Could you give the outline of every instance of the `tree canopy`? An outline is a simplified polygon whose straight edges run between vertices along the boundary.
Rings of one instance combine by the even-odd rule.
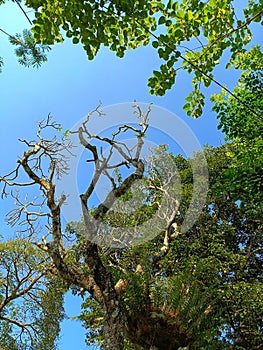
[[[262,14],[262,1],[249,1],[247,6],[243,8],[243,18],[237,15],[235,10],[234,1],[229,0],[217,1],[211,0],[206,2],[193,0],[175,1],[153,1],[131,0],[70,2],[66,3],[47,1],[26,0],[26,5],[36,10],[33,30],[34,36],[37,42],[49,45],[63,41],[65,36],[70,38],[76,44],[80,42],[87,53],[89,59],[93,59],[102,45],[107,46],[122,58],[127,49],[134,49],[142,45],[151,44],[156,50],[160,59],[164,62],[149,80],[150,93],[161,96],[175,84],[177,70],[182,69],[193,75],[192,81],[194,89],[187,98],[187,102],[184,107],[188,114],[197,117],[201,116],[205,97],[201,87],[210,85],[213,80],[213,70],[218,64],[224,52],[229,48],[231,53],[227,64],[228,68],[238,53],[246,51],[246,45],[251,41],[252,35],[249,25],[253,22],[260,22]]]
[[[33,38],[29,30],[25,31],[23,35],[9,35],[11,43],[18,45],[16,52],[21,64],[38,66],[47,59],[46,54],[52,44],[62,42],[67,38],[71,38],[74,44],[81,44],[90,60],[96,56],[102,46],[109,47],[119,57],[123,57],[126,51],[130,49],[135,49],[143,45],[150,45],[156,50],[161,62],[159,69],[153,71],[153,75],[148,82],[150,93],[161,96],[175,84],[177,71],[182,69],[192,76],[193,91],[186,97],[185,112],[195,118],[201,116],[205,100],[204,89],[213,82],[230,92],[221,82],[214,79],[213,70],[220,62],[224,53],[228,53],[226,68],[230,68],[238,54],[245,53],[253,35],[250,25],[256,22],[261,22],[262,12],[262,0],[249,1],[242,9],[242,13],[235,8],[239,5],[234,0],[208,1],[188,0],[178,1],[174,0],[164,1],[159,0],[147,1],[142,0],[82,1],[69,1],[71,2],[27,0],[25,3],[27,7],[34,10],[32,21],[27,17],[32,26]],[[241,105],[245,102],[238,100]],[[246,104],[247,109],[251,108]]]
[[[176,224],[171,229],[167,250],[163,249],[165,240],[165,232],[161,233],[149,242],[131,248],[105,252],[105,260],[113,274],[120,294],[120,302],[127,315],[126,349],[140,347],[144,349],[149,349],[154,346],[159,349],[176,349],[187,346],[191,349],[205,348],[210,349],[258,349],[262,344],[263,287],[262,280],[262,222],[256,219],[260,214],[260,208],[252,214],[247,202],[241,207],[232,198],[232,192],[221,183],[219,192],[217,187],[222,178],[222,173],[231,167],[227,154],[232,147],[222,146],[217,148],[207,147],[205,151],[209,167],[211,189],[204,207],[198,220],[187,233],[180,233],[180,225],[187,210],[192,193],[192,171],[190,161],[178,155],[172,158],[182,182],[182,194],[180,210],[175,219]],[[100,304],[88,297],[83,302],[80,318],[87,329],[87,344],[97,344],[104,348],[103,325],[103,312]],[[164,151],[157,150],[154,166],[159,167],[159,157]],[[70,224],[71,229],[78,235],[79,225]],[[217,186],[216,195],[213,191],[213,186]],[[167,153],[167,167],[170,161]],[[119,224],[118,216],[115,224]],[[73,248],[78,250],[79,246]]]
[[[51,267],[48,256],[33,244],[22,239],[17,238],[13,240],[0,242],[0,340],[1,348],[6,350],[31,349],[39,349],[47,350],[56,349],[57,341],[60,329],[60,323],[64,316],[63,307],[63,295],[66,289],[60,281],[52,275],[49,270]]]

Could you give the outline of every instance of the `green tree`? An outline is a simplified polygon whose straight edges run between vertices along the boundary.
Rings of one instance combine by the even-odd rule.
[[[263,342],[262,331],[263,302],[262,295],[263,288],[262,269],[262,223],[252,215],[248,206],[241,207],[232,198],[232,193],[221,181],[223,172],[231,167],[228,156],[229,146],[217,148],[207,147],[206,152],[209,167],[211,188],[205,205],[199,219],[187,233],[180,232],[180,226],[189,205],[193,187],[191,162],[180,156],[172,157],[181,177],[182,195],[179,214],[175,217],[176,228],[172,231],[167,249],[163,250],[165,239],[165,231],[149,242],[135,247],[106,253],[105,258],[113,273],[121,298],[120,302],[127,314],[126,349],[177,349],[182,346],[191,349],[259,349]],[[87,344],[96,344],[103,347],[103,313],[100,305],[88,296],[83,303],[80,318],[87,329]],[[155,155],[156,165],[159,169],[160,150]],[[218,192],[212,191],[215,185]],[[167,159],[168,167],[170,155]],[[261,213],[259,208],[257,214]]]
[[[0,242],[0,340],[1,348],[7,350],[30,349],[49,350],[57,348],[57,339],[60,329],[60,322],[63,318],[63,296],[65,288],[61,282],[55,276],[51,274],[52,267],[46,254],[33,244],[22,239],[18,239]]]
[[[92,134],[88,128],[92,112],[79,129],[72,132],[92,157],[87,161],[94,165],[94,174],[80,198],[83,212],[83,222],[68,224],[64,233],[61,221],[61,208],[67,199],[64,193],[57,199],[56,180],[68,169],[65,151],[72,146],[66,135],[48,139],[41,135],[48,130],[60,130],[61,126],[53,122],[50,116],[39,124],[36,141],[21,140],[27,147],[14,171],[0,179],[3,184],[3,196],[7,195],[9,186],[39,188],[43,203],[17,201],[18,207],[8,218],[9,224],[26,224],[26,231],[38,238],[43,232],[36,233],[36,222],[46,219],[47,232],[35,246],[23,240],[1,243],[0,308],[1,345],[11,349],[30,348],[47,349],[54,348],[62,312],[62,294],[64,290],[50,275],[58,276],[77,294],[85,298],[80,318],[88,329],[87,344],[97,344],[106,349],[176,349],[182,347],[193,349],[260,349],[262,345],[263,315],[261,194],[262,184],[262,55],[258,46],[246,53],[246,46],[251,40],[250,24],[261,20],[263,1],[250,1],[243,10],[244,20],[237,19],[233,1],[141,1],[59,2],[28,0],[25,4],[35,10],[34,37],[26,30],[22,36],[10,36],[12,44],[18,45],[17,53],[23,65],[37,65],[46,59],[45,53],[47,46],[64,40],[64,35],[71,37],[75,44],[81,42],[90,59],[94,58],[101,45],[108,46],[121,58],[127,50],[151,43],[164,63],[149,81],[151,92],[161,96],[175,83],[176,71],[181,68],[193,75],[194,90],[187,98],[186,111],[195,117],[201,116],[204,99],[201,87],[210,85],[213,80],[212,72],[225,50],[230,49],[229,64],[245,71],[233,93],[213,97],[221,128],[233,143],[222,147],[205,149],[210,171],[210,192],[200,217],[188,232],[182,230],[184,218],[190,205],[194,189],[191,166],[200,161],[198,153],[190,160],[168,154],[164,145],[154,152],[149,170],[141,158],[141,151],[148,125],[148,110],[145,114],[138,108],[138,126],[122,125],[110,138]],[[96,207],[92,206],[92,196],[101,176],[106,176],[110,183],[110,189],[104,200]],[[118,138],[123,132],[136,134],[135,147],[128,149]],[[152,227],[143,231],[136,229],[149,219],[153,219]],[[110,148],[109,156],[105,157],[99,142]],[[113,164],[111,158],[114,151],[123,159]],[[138,208],[131,214],[126,202]],[[110,170],[117,167],[121,170],[113,176]],[[194,48],[192,40],[200,41],[200,47]],[[31,181],[23,183],[22,171]],[[135,245],[130,246],[129,241],[135,235]],[[43,317],[37,317],[38,310],[44,310]],[[118,212],[120,207],[127,208],[127,212]],[[44,289],[30,291],[39,285]],[[145,243],[137,244],[145,236]],[[182,67],[178,66],[180,60],[184,61]],[[101,114],[98,108],[93,113]]]

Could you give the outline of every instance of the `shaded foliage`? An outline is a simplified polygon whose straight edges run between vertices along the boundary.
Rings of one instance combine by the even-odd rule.
[[[262,224],[245,205],[241,206],[231,198],[231,191],[222,183],[220,192],[214,193],[213,186],[220,183],[223,172],[231,167],[227,154],[232,147],[227,145],[219,148],[207,147],[206,152],[209,167],[211,188],[207,199],[207,203],[195,225],[186,233],[180,234],[181,217],[188,206],[192,185],[191,172],[190,163],[181,156],[173,157],[181,176],[183,189],[180,207],[181,216],[176,219],[179,227],[177,236],[171,240],[168,253],[156,262],[155,256],[163,241],[161,234],[150,242],[125,250],[118,251],[115,256],[115,265],[111,266],[112,256],[108,255],[105,258],[112,270],[116,282],[123,283],[121,303],[127,315],[126,341],[131,349],[139,345],[146,349],[155,346],[160,349],[175,349],[181,346],[188,346],[192,349],[206,348],[211,349],[259,349],[263,342],[262,334],[263,294]],[[103,348],[102,325],[102,315],[100,305],[94,302],[88,297],[84,302],[80,318],[88,329],[87,344],[100,344]]]

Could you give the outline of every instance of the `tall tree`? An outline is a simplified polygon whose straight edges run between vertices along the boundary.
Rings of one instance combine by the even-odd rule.
[[[55,177],[67,169],[65,151],[72,145],[66,136],[46,138],[42,134],[50,135],[48,131],[61,128],[50,119],[39,123],[36,141],[21,140],[27,147],[13,172],[1,178],[5,195],[9,185],[38,188],[43,199],[41,211],[36,211],[31,201],[31,208],[20,200],[20,208],[13,213],[23,215],[21,208],[27,208],[25,224],[34,231],[36,220],[46,218],[47,233],[38,246],[48,254],[53,264],[52,272],[57,274],[77,293],[84,298],[83,311],[80,318],[89,330],[87,343],[98,343],[103,349],[152,349],[178,349],[182,347],[216,349],[260,349],[262,342],[263,291],[262,270],[262,223],[259,219],[260,207],[256,206],[252,213],[244,198],[242,207],[234,195],[237,190],[224,184],[224,172],[232,167],[228,154],[231,150],[231,145],[218,148],[207,148],[206,153],[210,174],[210,189],[207,202],[202,211],[200,217],[188,232],[181,231],[181,227],[193,193],[193,181],[192,166],[194,162],[200,163],[200,155],[196,154],[191,160],[169,154],[164,146],[156,150],[149,162],[149,170],[139,157],[149,122],[149,110],[143,113],[137,105],[138,125],[123,125],[110,137],[93,134],[89,129],[90,119],[102,114],[98,108],[90,114],[78,129],[72,132],[89,154],[87,161],[94,166],[94,172],[80,198],[83,214],[83,223],[69,223],[64,231],[61,222],[61,207],[67,199],[65,193],[57,199]],[[102,176],[106,177],[110,184],[108,193],[99,205],[93,206],[92,196]],[[122,141],[123,132],[137,135],[134,145],[130,149]],[[29,183],[20,177],[23,170],[29,178]],[[130,201],[135,211],[125,211]],[[153,220],[150,227],[142,225],[149,219]],[[111,169],[119,167],[119,172],[112,174]],[[120,155],[117,161],[112,157],[115,152]],[[108,150],[105,154],[103,143]],[[121,213],[119,207],[125,207]]]
[[[85,226],[85,231],[82,236],[82,255],[80,260],[72,260],[70,255],[67,255],[67,239],[64,235],[61,225],[61,207],[66,199],[65,195],[57,198],[55,181],[56,177],[67,170],[67,158],[64,151],[72,146],[70,142],[63,136],[60,141],[57,137],[47,139],[41,135],[51,129],[57,129],[61,127],[52,121],[50,116],[44,121],[40,122],[37,134],[37,140],[29,142],[25,140],[21,140],[28,148],[18,162],[17,168],[6,176],[0,178],[3,183],[3,195],[7,195],[7,187],[12,186],[24,187],[29,186],[39,187],[41,195],[44,199],[40,205],[33,200],[25,203],[19,200],[19,207],[15,213],[15,217],[18,218],[25,213],[26,232],[35,235],[33,223],[38,219],[47,218],[47,236],[49,240],[44,239],[38,244],[50,257],[58,274],[71,286],[77,286],[90,293],[92,297],[102,305],[104,314],[104,327],[105,347],[111,349],[123,349],[123,344],[125,321],[125,315],[119,303],[119,296],[115,288],[115,282],[112,274],[104,263],[99,251],[99,247],[95,239],[100,228],[100,223],[117,199],[127,192],[136,181],[142,178],[144,170],[144,165],[140,157],[145,133],[148,127],[148,117],[149,111],[145,114],[138,108],[139,125],[135,127],[131,125],[122,125],[110,138],[92,134],[88,129],[90,119],[93,113],[102,114],[98,108],[87,117],[79,129],[72,133],[77,135],[82,147],[91,153],[91,161],[94,166],[94,175],[86,189],[80,196]],[[98,181],[103,174],[110,180],[112,187],[104,201],[91,213],[90,198],[93,194]],[[110,174],[110,169],[119,166],[134,169],[119,186]],[[123,132],[136,133],[137,139],[135,148],[130,149],[118,139]],[[100,142],[110,148],[109,156],[105,156],[95,142]],[[112,157],[115,152],[121,156],[122,160],[116,164],[112,163]],[[29,178],[29,182],[20,179],[22,169]],[[38,207],[39,211],[34,210]],[[48,211],[43,212],[44,208]]]

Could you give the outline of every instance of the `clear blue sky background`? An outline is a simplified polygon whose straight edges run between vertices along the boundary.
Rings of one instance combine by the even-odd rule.
[[[9,43],[7,38],[0,32],[0,54],[4,59],[5,63],[0,78],[0,156],[1,162],[0,171],[1,175],[11,170],[15,166],[17,158],[21,151],[21,145],[17,138],[33,138],[35,130],[35,121],[46,117],[48,113],[52,114],[58,122],[62,123],[64,129],[70,128],[96,106],[100,99],[104,106],[136,100],[148,103],[152,102],[171,111],[187,122],[199,140],[202,145],[207,144],[216,146],[224,142],[224,137],[217,129],[217,122],[214,114],[210,110],[211,106],[208,102],[203,115],[199,120],[193,120],[186,116],[182,109],[184,98],[191,89],[190,78],[185,74],[179,74],[176,87],[161,98],[148,95],[147,80],[151,75],[152,70],[158,68],[159,61],[155,52],[150,48],[142,48],[135,51],[128,52],[124,58],[120,59],[106,49],[102,49],[94,61],[88,61],[82,48],[74,45],[69,42],[54,47],[50,53],[48,62],[39,69],[26,68],[19,65],[13,52],[14,48]],[[16,4],[11,1],[0,7],[0,27],[11,34],[19,32],[24,28],[28,27],[28,23]],[[84,343],[84,332],[76,321],[64,321],[62,328],[60,350],[87,349]],[[238,74],[224,71],[221,66],[215,73],[215,78],[232,89]],[[0,201],[0,234],[12,234],[9,227],[5,226],[4,219],[6,212],[12,208],[12,201]],[[69,294],[66,299],[66,312],[68,316],[76,315],[79,311],[79,300]],[[207,95],[219,91],[218,87],[213,86],[206,91]],[[259,31],[254,42],[262,42]]]

